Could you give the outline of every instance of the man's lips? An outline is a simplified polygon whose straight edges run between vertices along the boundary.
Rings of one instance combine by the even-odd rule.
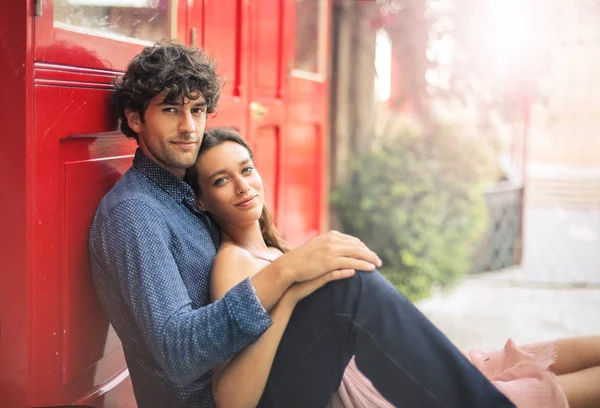
[[[257,195],[253,195],[253,196],[247,198],[241,201],[234,205],[239,206],[243,206],[250,203],[252,201],[257,197]]]
[[[177,141],[173,142],[170,142],[176,145],[186,147],[193,146],[198,144],[198,141]]]

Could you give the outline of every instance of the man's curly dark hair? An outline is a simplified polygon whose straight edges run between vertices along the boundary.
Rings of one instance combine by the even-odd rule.
[[[214,61],[204,52],[197,48],[192,48],[172,42],[161,42],[151,46],[144,48],[129,64],[123,77],[115,79],[114,83],[116,90],[113,95],[113,101],[116,107],[122,133],[129,137],[137,138],[137,134],[129,127],[125,113],[126,109],[139,112],[142,121],[150,100],[162,91],[166,91],[166,102],[175,104],[183,98],[193,100],[201,96],[205,98],[207,105],[207,113],[214,113],[220,96],[221,86],[221,81],[216,72]]]

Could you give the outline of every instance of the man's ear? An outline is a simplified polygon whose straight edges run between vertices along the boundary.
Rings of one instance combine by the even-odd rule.
[[[125,111],[125,115],[127,119],[127,122],[130,128],[136,133],[140,133],[142,129],[142,122],[141,118],[140,113],[134,110],[126,109]]]
[[[204,212],[206,211],[206,209],[201,199],[197,197],[194,201],[196,207],[199,211]]]

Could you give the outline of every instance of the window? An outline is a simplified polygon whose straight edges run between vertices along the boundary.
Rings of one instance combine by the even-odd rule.
[[[326,32],[327,24],[327,0],[297,0],[296,9],[296,40],[294,76],[304,77],[308,79],[323,80],[325,75],[326,58],[325,51],[325,46],[328,33]]]
[[[130,42],[145,44],[153,43],[159,40],[171,37],[169,21],[169,13],[168,0],[55,0],[54,7],[54,27],[86,34]]]

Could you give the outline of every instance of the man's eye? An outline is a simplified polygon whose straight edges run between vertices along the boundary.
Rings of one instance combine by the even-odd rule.
[[[192,109],[192,113],[197,114],[201,114],[205,112],[205,108],[194,108],[196,109]]]
[[[163,112],[170,113],[174,113],[178,111],[174,108],[170,107],[166,108],[165,109],[164,107]]]
[[[253,167],[252,166],[248,166],[246,167],[242,170],[242,174],[247,174],[252,173],[253,169]]]

